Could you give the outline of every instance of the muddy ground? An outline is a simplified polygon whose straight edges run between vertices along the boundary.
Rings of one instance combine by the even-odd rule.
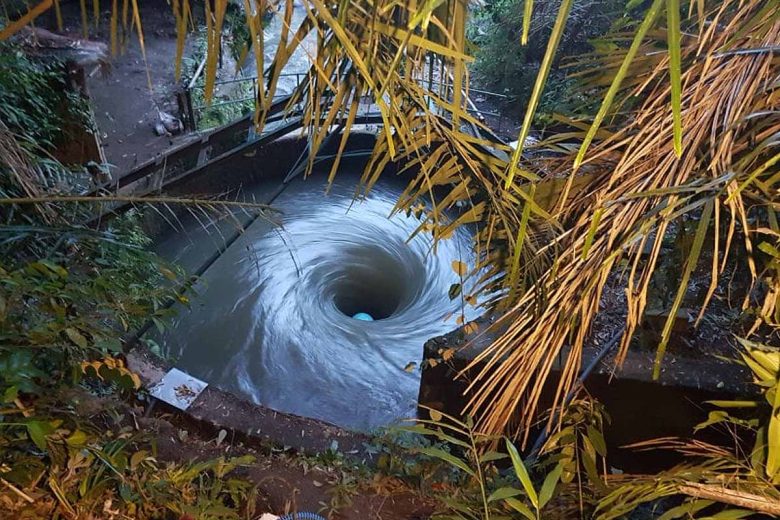
[[[259,496],[257,513],[269,512],[279,515],[295,511],[316,512],[334,520],[427,520],[436,509],[436,502],[396,478],[379,476],[367,477],[340,463],[328,464],[287,451],[274,452],[245,446],[240,442],[232,442],[229,435],[219,446],[216,438],[205,438],[204,434],[176,417],[163,415],[142,419],[139,423],[143,429],[154,434],[160,460],[181,462],[248,455],[255,457],[255,463],[237,471],[236,476],[243,478],[258,486]]]

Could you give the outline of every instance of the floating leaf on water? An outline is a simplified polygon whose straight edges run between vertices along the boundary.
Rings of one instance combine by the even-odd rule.
[[[452,263],[452,267],[453,271],[461,277],[465,277],[468,271],[467,265],[463,262],[455,259]]]
[[[409,362],[404,368],[404,371],[410,373],[414,371],[417,365],[417,363],[412,361],[413,362]]]
[[[465,325],[463,329],[465,334],[468,335],[472,335],[477,333],[479,329],[479,327],[477,323],[474,322],[470,322],[466,324]]]

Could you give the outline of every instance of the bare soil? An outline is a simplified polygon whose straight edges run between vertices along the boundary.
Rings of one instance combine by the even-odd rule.
[[[276,453],[256,449],[231,440],[229,436],[218,446],[216,439],[205,439],[202,434],[172,418],[159,416],[138,420],[142,429],[155,433],[159,460],[181,462],[250,455],[255,457],[256,463],[240,470],[237,475],[257,485],[260,497],[256,513],[270,512],[277,515],[298,511],[316,512],[334,520],[422,520],[430,518],[435,509],[436,502],[397,479],[389,477],[360,478],[351,474],[351,470],[319,463],[315,460],[286,452]]]

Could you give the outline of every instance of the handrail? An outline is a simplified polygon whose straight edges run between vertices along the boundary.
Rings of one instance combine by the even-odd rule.
[[[298,129],[303,127],[303,118],[300,114],[291,118],[287,118],[283,124],[260,135],[257,139],[246,141],[240,145],[232,148],[221,154],[180,173],[162,177],[159,184],[142,190],[133,195],[142,196],[152,191],[174,188],[179,183],[192,176],[206,172],[210,169],[217,167],[224,161],[228,160],[251,147],[255,147],[270,143]],[[370,113],[357,116],[352,124],[381,124],[383,120],[380,113]],[[108,213],[122,212],[132,207],[132,203],[124,202],[112,207],[94,218],[90,224],[101,221],[103,216]],[[135,178],[132,182],[138,182],[157,173],[157,170],[145,171],[143,177]],[[343,117],[336,120],[334,124],[344,124],[347,118]],[[100,196],[96,194],[98,201]],[[131,184],[126,182],[125,186]]]
[[[193,146],[199,143],[200,145],[197,149],[197,155],[201,156],[204,149],[222,139],[232,137],[241,132],[248,131],[253,124],[253,113],[233,122],[208,132],[196,142],[192,141],[186,142],[164,153],[141,164],[125,175],[118,177],[116,181],[107,183],[96,188],[85,195],[90,196],[98,196],[100,192],[108,189],[119,190],[157,171],[160,166],[174,162],[178,159],[195,152]],[[287,96],[271,104],[267,112],[269,116],[277,115],[287,106],[291,96]]]

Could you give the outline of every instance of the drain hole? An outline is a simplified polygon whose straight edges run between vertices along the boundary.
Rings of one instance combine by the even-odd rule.
[[[352,318],[361,313],[369,315],[373,320],[380,320],[390,317],[399,307],[404,291],[404,283],[400,277],[390,276],[386,273],[380,273],[370,269],[352,269],[336,289],[334,296],[334,302],[339,311]]]
[[[335,277],[336,282],[333,291],[333,302],[340,311],[351,318],[366,319],[366,316],[357,316],[368,314],[372,320],[382,320],[391,316],[397,311],[406,294],[409,282],[397,260],[385,255],[375,253],[370,255],[371,251],[361,251],[362,255],[353,256],[351,265]]]
[[[339,266],[327,275],[328,282],[325,291],[339,311],[350,318],[369,321],[386,319],[403,310],[414,300],[418,287],[424,283],[425,270],[421,262],[408,248],[407,244],[400,244],[400,254],[390,254],[383,248],[376,245],[344,249],[340,258],[332,258],[332,265]]]

